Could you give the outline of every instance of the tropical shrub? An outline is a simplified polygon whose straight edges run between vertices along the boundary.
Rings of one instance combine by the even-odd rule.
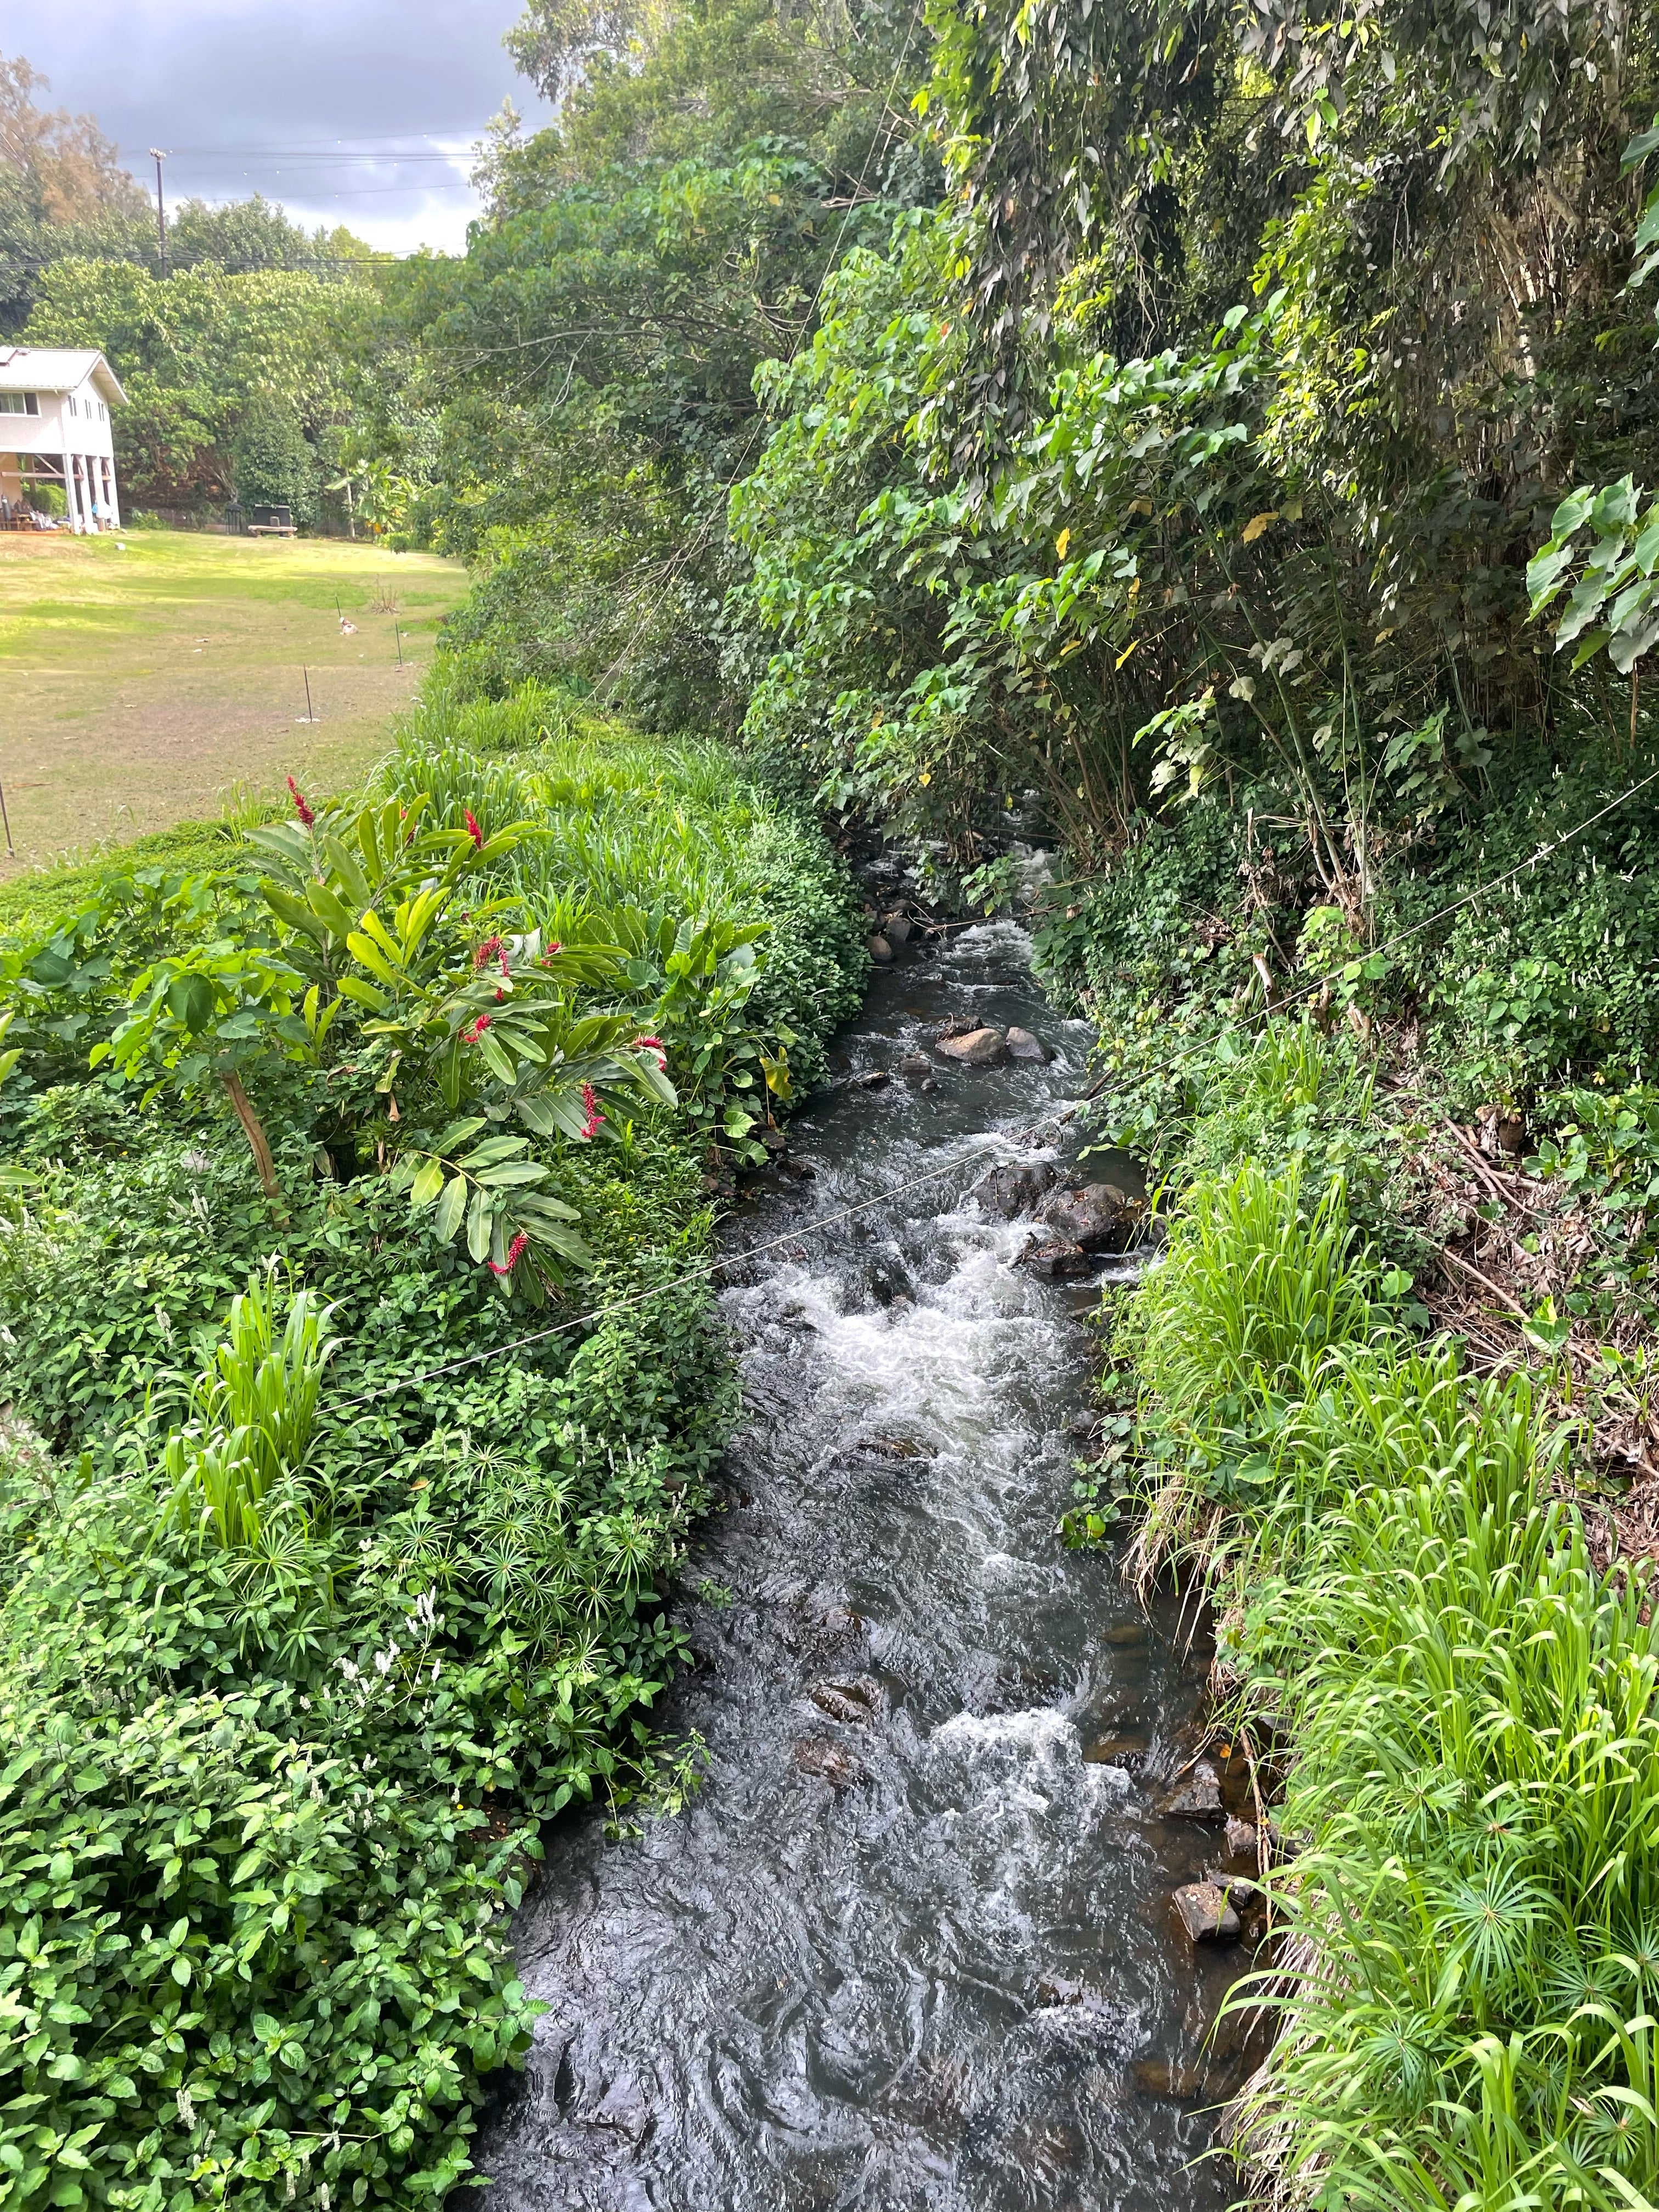
[[[733,1413],[728,1352],[709,1311],[706,1182],[788,1085],[787,1053],[811,1066],[860,975],[859,914],[832,854],[702,748],[650,748],[584,715],[582,733],[533,701],[494,734],[531,733],[530,752],[436,746],[451,781],[440,802],[418,778],[438,740],[431,701],[374,795],[265,830],[216,871],[111,870],[7,954],[0,988],[15,1033],[0,1183],[0,1364],[13,1414],[0,1448],[0,2202],[163,2209],[204,2187],[242,2203],[435,2205],[462,2175],[484,2075],[526,2048],[533,2011],[514,1978],[502,1921],[541,1853],[543,1825],[574,1803],[678,1802],[696,1759],[657,1743],[650,1711],[684,1648],[670,1602],[676,1565]],[[492,776],[507,778],[513,807],[489,836],[467,812]],[[238,1076],[264,1143],[261,1162],[225,1074]],[[526,1341],[524,1295],[551,1302]]]

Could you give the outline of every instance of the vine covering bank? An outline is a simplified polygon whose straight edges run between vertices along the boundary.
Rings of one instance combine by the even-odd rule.
[[[680,1655],[667,1587],[732,1409],[727,1357],[702,1285],[675,1279],[708,1245],[710,1191],[817,1066],[827,1030],[858,998],[863,933],[841,867],[817,834],[751,789],[718,749],[640,741],[549,693],[481,702],[453,686],[428,694],[369,792],[331,805],[299,789],[289,819],[223,842],[213,866],[112,866],[0,954],[7,1030],[0,1347],[9,1407],[0,1495],[0,2201],[9,2205],[434,2204],[465,2171],[481,2077],[526,2047],[532,2017],[503,1935],[547,1819],[571,1803],[673,1800],[684,1774],[652,1746],[652,1704]],[[661,1294],[625,1314],[526,1346],[523,1336],[646,1284]],[[418,1378],[491,1346],[483,1363]]]

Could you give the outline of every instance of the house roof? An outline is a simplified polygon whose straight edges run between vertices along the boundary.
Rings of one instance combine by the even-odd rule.
[[[111,405],[126,404],[126,396],[100,351],[93,349],[0,347],[0,391],[30,390],[55,394],[71,392],[91,377],[100,396]]]

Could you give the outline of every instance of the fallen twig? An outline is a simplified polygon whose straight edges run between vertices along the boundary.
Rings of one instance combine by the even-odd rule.
[[[1523,1322],[1531,1318],[1520,1305],[1488,1277],[1448,1247],[1442,1247],[1437,1256],[1442,1260],[1449,1260],[1490,1291],[1510,1311]]]

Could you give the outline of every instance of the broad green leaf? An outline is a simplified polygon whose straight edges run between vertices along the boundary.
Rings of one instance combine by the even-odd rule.
[[[501,1161],[522,1156],[526,1148],[526,1140],[519,1137],[499,1135],[489,1139],[460,1158],[459,1164],[470,1170],[489,1166]]]
[[[360,912],[373,904],[373,888],[360,866],[357,859],[337,836],[327,833],[320,841],[320,850],[325,861],[343,884],[354,905]]]
[[[394,1001],[386,994],[361,977],[347,975],[339,979],[337,988],[341,996],[378,1013],[384,1013],[391,1008]]]
[[[437,1207],[434,1222],[434,1231],[441,1240],[447,1243],[452,1239],[460,1224],[466,1204],[469,1188],[465,1176],[456,1173],[446,1185]]]

